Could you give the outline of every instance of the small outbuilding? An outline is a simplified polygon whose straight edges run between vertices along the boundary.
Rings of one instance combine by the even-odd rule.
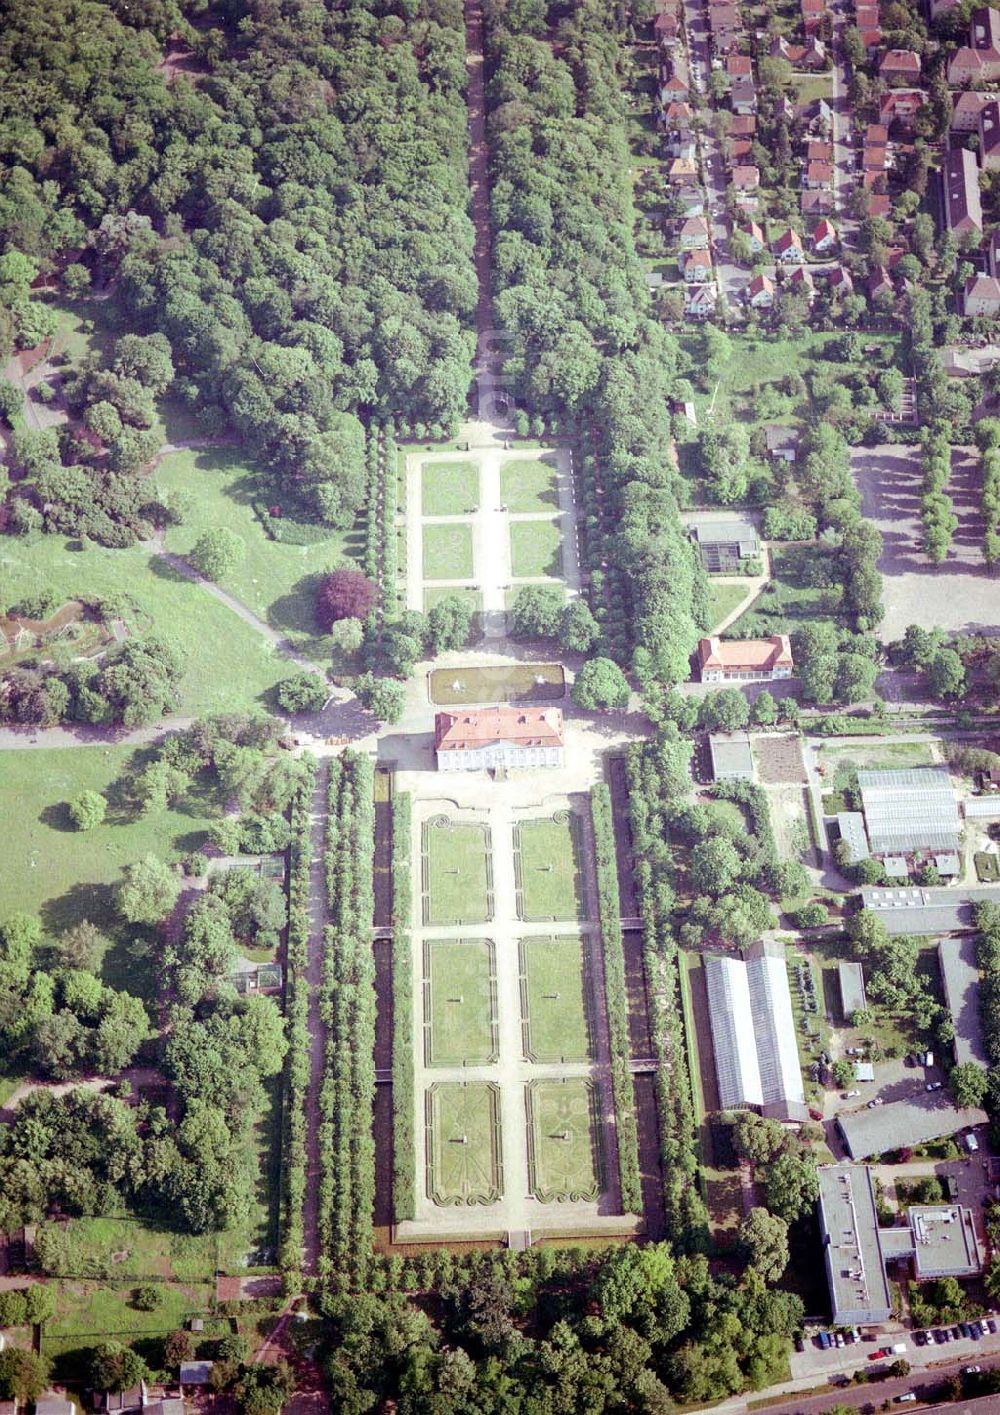
[[[865,1010],[867,1005],[862,964],[855,961],[843,961],[838,964],[838,979],[840,991],[842,1015],[845,1019],[849,1018],[856,1012]]]
[[[209,1360],[201,1360],[182,1363],[180,1367],[179,1383],[182,1388],[186,1386],[201,1387],[209,1384],[214,1362]]]
[[[755,780],[755,768],[752,754],[750,737],[747,733],[736,732],[728,734],[710,734],[709,739],[709,747],[713,780],[717,782],[732,780],[742,780],[751,781]]]

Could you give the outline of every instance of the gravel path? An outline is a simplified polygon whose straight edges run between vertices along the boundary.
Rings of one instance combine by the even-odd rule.
[[[307,1171],[303,1203],[304,1269],[307,1274],[316,1274],[320,1250],[318,1226],[319,1208],[319,1187],[322,1170],[319,1135],[320,1125],[319,1101],[324,1072],[326,1032],[320,1013],[320,1004],[323,969],[324,930],[328,921],[325,876],[323,861],[328,809],[329,761],[320,759],[310,815],[311,827],[311,846],[309,900],[310,925],[306,974],[309,991],[308,1026],[310,1041],[309,1055],[310,1075],[305,1102],[307,1134]]]

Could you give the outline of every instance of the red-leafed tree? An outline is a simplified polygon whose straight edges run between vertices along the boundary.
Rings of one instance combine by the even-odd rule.
[[[350,569],[339,569],[326,576],[321,583],[317,596],[315,612],[316,622],[321,631],[328,633],[334,623],[342,619],[353,618],[363,621],[374,606],[376,595],[376,587],[362,572]]]

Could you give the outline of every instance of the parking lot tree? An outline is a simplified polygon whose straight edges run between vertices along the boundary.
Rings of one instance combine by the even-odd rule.
[[[763,1208],[756,1207],[751,1209],[741,1223],[738,1232],[738,1243],[748,1264],[756,1270],[767,1283],[778,1283],[789,1262],[788,1225],[782,1218],[773,1215]]]
[[[982,1106],[988,1091],[988,1075],[985,1069],[973,1062],[965,1062],[953,1067],[948,1078],[949,1087],[957,1105],[964,1108]]]
[[[620,708],[627,706],[630,693],[629,685],[622,670],[613,660],[603,657],[598,657],[585,662],[576,676],[572,692],[573,701],[580,707],[589,710]]]
[[[853,1065],[849,1060],[839,1059],[831,1065],[831,1073],[834,1084],[840,1088],[850,1086],[854,1079],[854,1070]]]

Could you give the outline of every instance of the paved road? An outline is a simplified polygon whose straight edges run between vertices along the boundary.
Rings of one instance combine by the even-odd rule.
[[[843,39],[844,29],[853,19],[849,0],[831,0],[833,73],[832,71],[832,93],[834,161],[833,181],[834,203],[841,240],[844,246],[854,245],[857,237],[857,223],[849,215],[849,202],[856,184],[851,115],[848,97],[849,72],[844,52]]]

